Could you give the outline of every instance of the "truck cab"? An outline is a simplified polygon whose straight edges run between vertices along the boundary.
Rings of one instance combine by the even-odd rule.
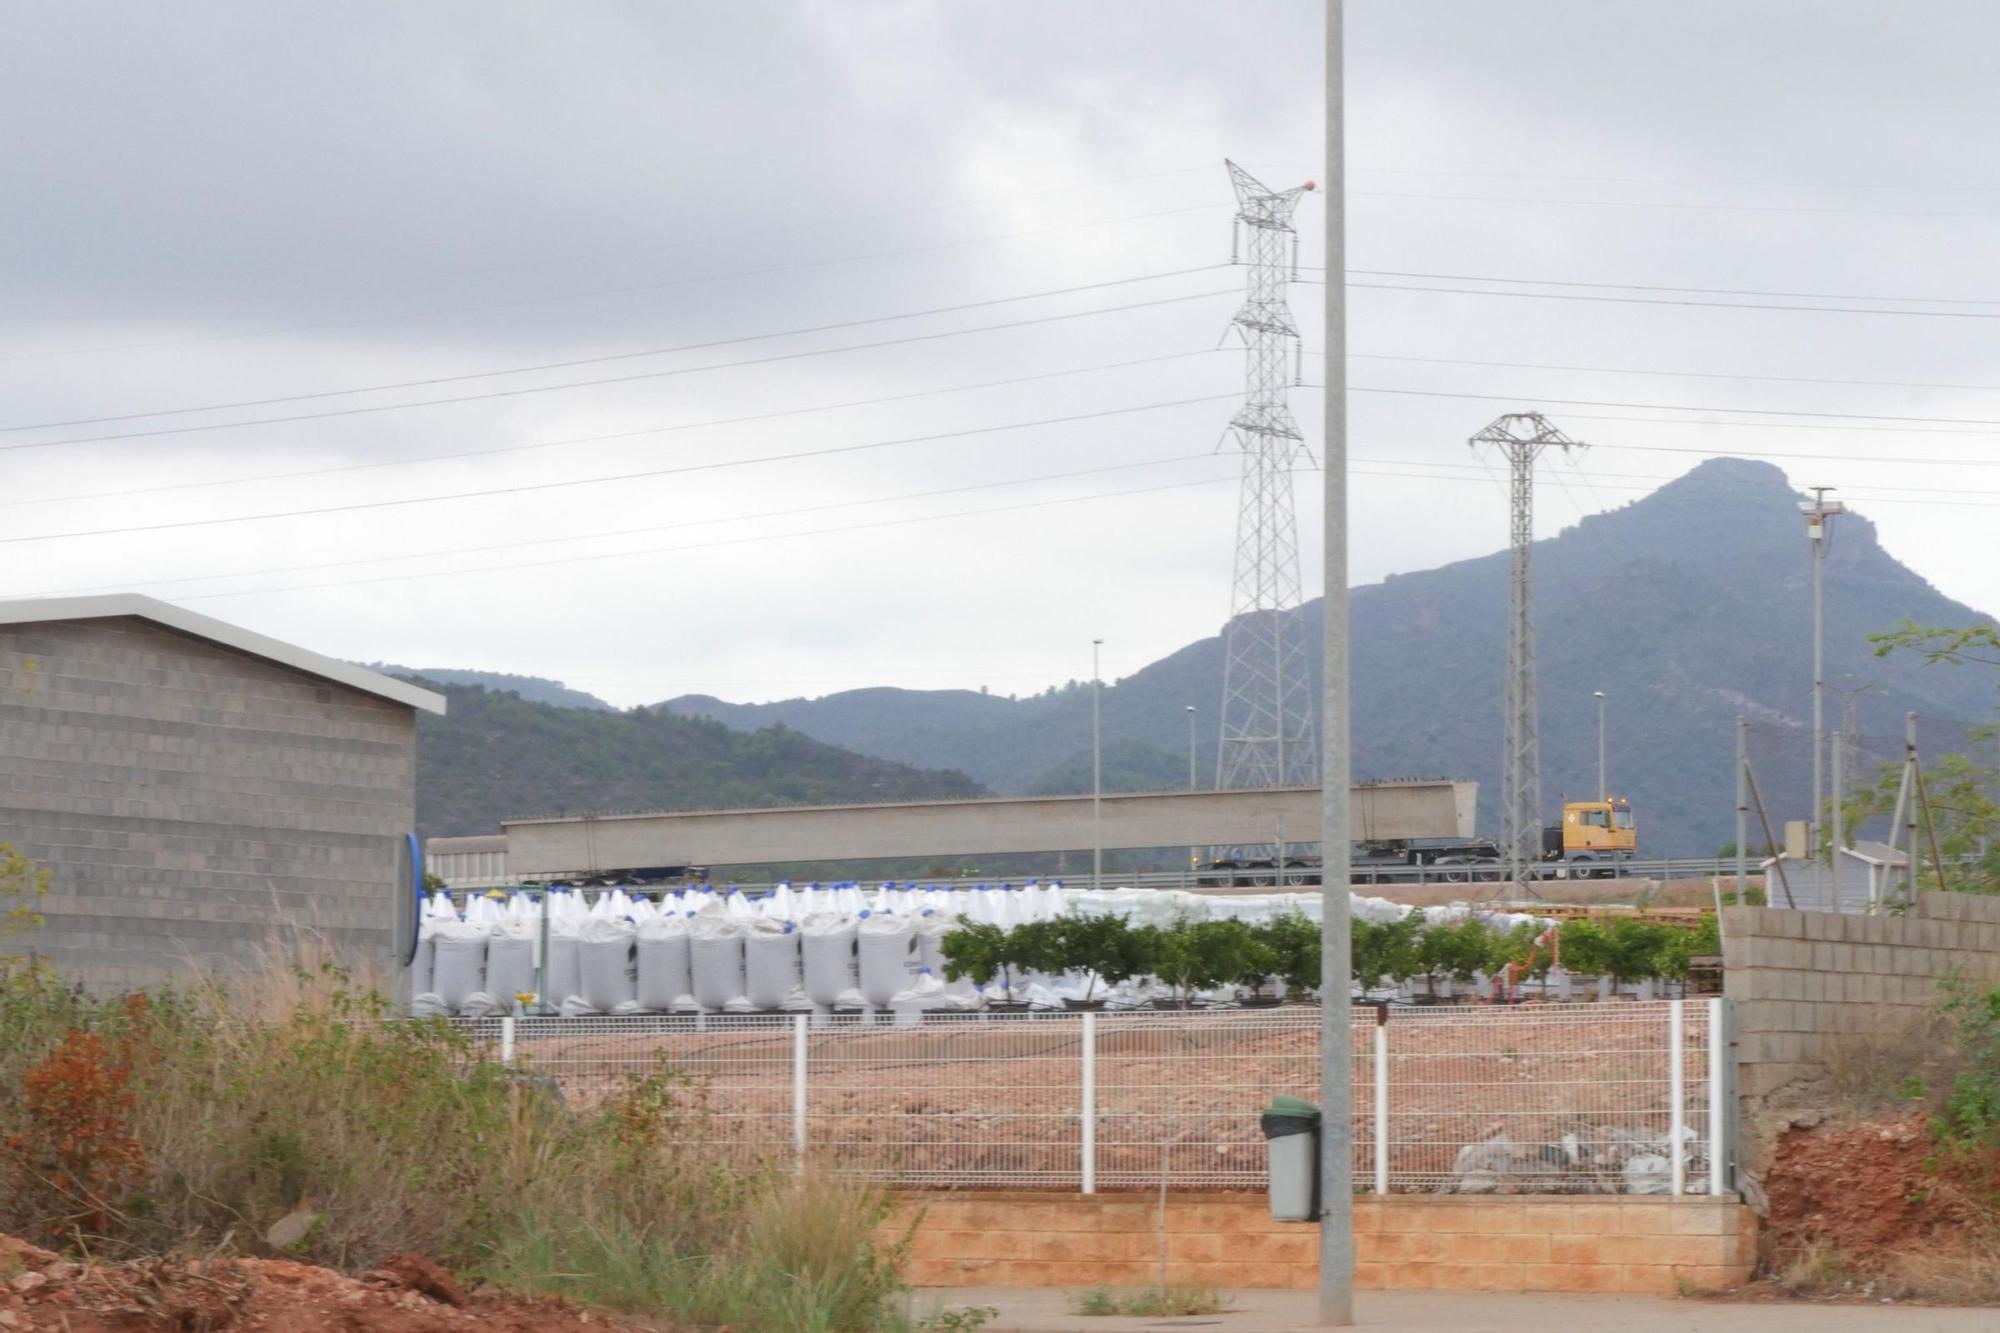
[[[1633,860],[1636,854],[1636,826],[1628,799],[1614,798],[1565,802],[1560,829],[1549,829],[1545,838],[1545,857],[1567,863],[1612,863]]]

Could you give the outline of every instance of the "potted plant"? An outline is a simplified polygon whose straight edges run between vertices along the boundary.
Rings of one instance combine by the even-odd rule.
[[[1354,921],[1352,927],[1351,964],[1352,979],[1364,994],[1390,981],[1401,983],[1418,970],[1418,942],[1423,923],[1421,914],[1413,911],[1394,922]]]
[[[1575,980],[1607,975],[1609,944],[1604,927],[1584,917],[1565,922],[1560,928],[1558,936],[1559,961],[1566,974]]]
[[[1010,976],[1010,995],[1014,994],[1013,981],[1024,981],[1030,974],[1057,975],[1065,970],[1061,947],[1062,919],[1024,922],[1008,930],[1001,956]]]
[[[1163,932],[1153,973],[1175,990],[1175,1000],[1164,1003],[1155,1001],[1157,1007],[1190,1008],[1193,993],[1215,988],[1242,974],[1243,956],[1251,935],[1247,926],[1239,921],[1180,921]]]
[[[1226,979],[1244,990],[1239,1002],[1245,1007],[1270,1007],[1281,1003],[1281,997],[1275,993],[1266,993],[1266,987],[1279,973],[1281,962],[1279,951],[1271,936],[1271,922],[1249,927],[1236,959],[1234,975]]]
[[[1285,999],[1297,1003],[1308,1002],[1310,995],[1318,990],[1321,984],[1322,944],[1320,926],[1299,912],[1289,912],[1272,919],[1258,929],[1264,942],[1275,954],[1273,973],[1285,986]]]
[[[1149,938],[1136,933],[1122,917],[1113,915],[1068,916],[1061,919],[1057,945],[1064,972],[1084,974],[1089,980],[1082,999],[1065,999],[1066,1006],[1073,1009],[1101,1009],[1105,1000],[1096,992],[1100,982],[1108,989],[1148,970],[1152,961],[1146,946]]]
[[[940,951],[945,961],[944,976],[949,982],[968,978],[982,991],[1004,972],[1006,932],[996,925],[985,923],[963,923],[944,935],[940,941]]]

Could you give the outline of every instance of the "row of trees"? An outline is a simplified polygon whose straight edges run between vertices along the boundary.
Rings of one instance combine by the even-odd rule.
[[[1302,915],[1288,914],[1257,925],[1233,920],[1184,920],[1166,926],[1134,925],[1117,916],[1070,916],[1005,928],[989,924],[963,924],[941,942],[947,979],[969,979],[982,988],[1001,980],[1011,987],[1027,974],[1083,974],[1092,979],[1084,1002],[1101,998],[1096,989],[1150,975],[1181,996],[1233,985],[1261,994],[1275,981],[1294,997],[1319,989],[1321,970],[1320,927]],[[1353,922],[1352,979],[1367,990],[1420,978],[1434,996],[1441,981],[1469,984],[1512,967],[1516,977],[1543,977],[1558,960],[1571,975],[1606,976],[1624,984],[1652,978],[1686,979],[1691,958],[1720,953],[1714,916],[1705,916],[1697,927],[1627,919],[1569,921],[1555,931],[1528,923],[1505,931],[1472,918],[1428,925],[1415,911],[1397,922]]]

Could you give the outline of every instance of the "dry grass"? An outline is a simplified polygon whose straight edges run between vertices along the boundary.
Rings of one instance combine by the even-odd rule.
[[[1091,1288],[1073,1295],[1070,1304],[1072,1313],[1088,1317],[1124,1316],[1129,1317],[1172,1318],[1216,1314],[1228,1309],[1228,1301],[1214,1288],[1198,1284],[1170,1284],[1125,1291],[1104,1287]]]
[[[1867,1254],[1850,1253],[1824,1243],[1809,1243],[1778,1256],[1770,1268],[1769,1284],[1786,1297],[1809,1300],[1880,1300],[1952,1306],[2000,1305],[2000,1246],[1991,1235],[1960,1235]]]
[[[75,997],[48,973],[0,963],[0,1229],[51,1245],[117,1257],[196,1251],[272,1253],[357,1272],[400,1250],[424,1253],[466,1273],[614,1309],[740,1329],[835,1333],[902,1326],[898,1253],[873,1241],[887,1201],[862,1184],[729,1163],[664,1131],[701,1113],[686,1103],[686,1081],[660,1071],[633,1070],[581,1108],[504,1068],[446,1023],[389,1022],[387,1002],[319,958],[303,935],[274,948],[265,965],[133,1004]],[[283,1218],[301,1219],[299,1234],[275,1243],[266,1234]]]

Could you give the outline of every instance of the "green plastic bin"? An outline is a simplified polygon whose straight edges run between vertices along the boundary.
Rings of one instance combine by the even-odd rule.
[[[1260,1115],[1260,1127],[1268,1145],[1268,1195],[1271,1214],[1276,1221],[1315,1221],[1319,1215],[1319,1145],[1322,1114],[1319,1106],[1296,1097],[1276,1096]]]

